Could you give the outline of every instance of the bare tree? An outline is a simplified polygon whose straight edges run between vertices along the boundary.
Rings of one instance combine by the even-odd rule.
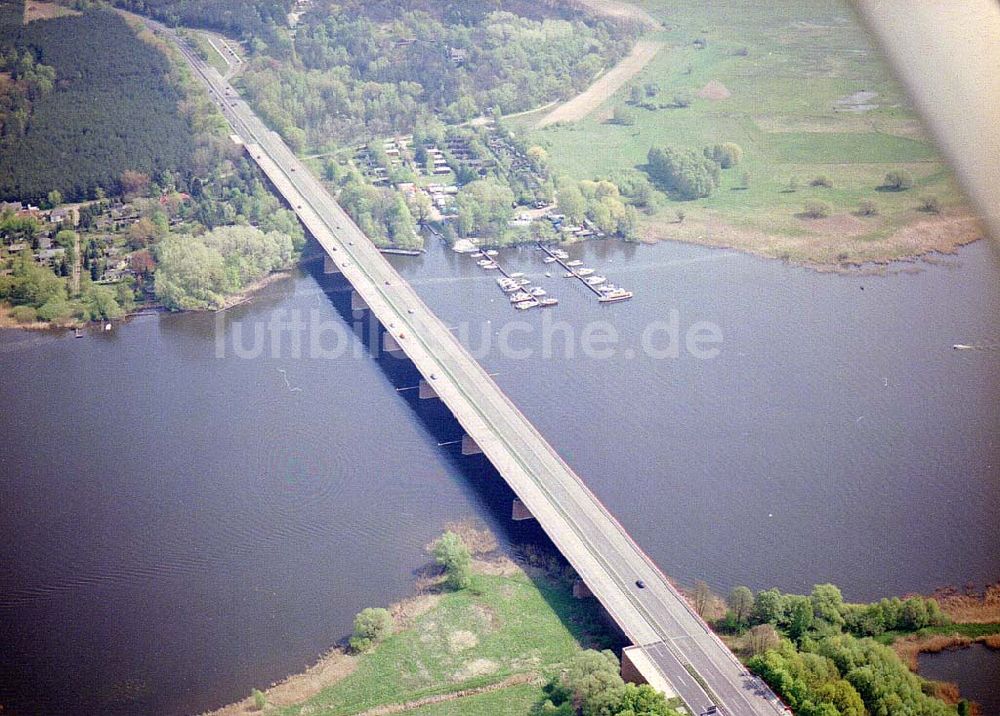
[[[701,580],[695,581],[692,597],[693,605],[699,616],[704,617],[706,614],[712,602],[712,592],[706,583]]]
[[[747,645],[753,655],[758,655],[770,649],[777,648],[780,643],[780,638],[773,625],[768,623],[757,625],[750,629],[747,635]]]

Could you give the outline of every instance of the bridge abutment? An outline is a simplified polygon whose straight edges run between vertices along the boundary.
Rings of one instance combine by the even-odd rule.
[[[668,699],[673,698],[677,695],[671,686],[663,677],[649,656],[642,647],[633,645],[623,649],[621,660],[621,675],[623,680],[629,683],[640,684],[647,684],[658,691],[662,692]]]

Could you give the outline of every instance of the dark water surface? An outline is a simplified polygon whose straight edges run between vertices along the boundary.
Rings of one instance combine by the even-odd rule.
[[[354,612],[404,596],[427,558],[423,548],[450,520],[478,517],[510,541],[532,535],[530,526],[509,527],[509,492],[481,458],[461,458],[452,444],[461,431],[436,401],[417,401],[413,368],[392,358],[374,359],[350,329],[349,293],[339,279],[305,272],[226,315],[149,316],[82,338],[0,332],[0,701],[10,713],[189,713],[220,705],[300,669],[348,632]],[[528,250],[507,252],[500,259],[561,299],[557,309],[519,313],[511,309],[488,273],[434,243],[425,257],[393,259],[429,304],[478,352],[497,380],[666,572],[684,583],[701,578],[722,591],[738,583],[796,591],[830,580],[855,600],[1000,578],[1000,490],[1000,350],[952,350],[952,344],[1000,345],[1000,265],[983,242],[917,274],[867,278],[825,275],[732,253],[675,245],[639,246],[605,242],[575,248],[587,263],[638,294],[631,302],[606,307]],[[644,334],[662,349],[673,309],[681,338],[696,321],[714,323],[722,337],[715,359],[651,357],[642,348]],[[611,359],[583,355],[584,333],[615,329],[620,339]],[[289,324],[298,319],[306,327],[297,348]]]
[[[980,705],[983,716],[1000,716],[1000,652],[978,644],[965,649],[920,655],[920,674],[929,679],[960,683],[962,697],[976,702]]]

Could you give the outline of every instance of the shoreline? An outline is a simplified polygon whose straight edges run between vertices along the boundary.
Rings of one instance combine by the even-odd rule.
[[[809,247],[805,247],[801,256],[793,251],[812,239],[822,240],[823,235],[788,237],[773,236],[754,229],[744,229],[719,221],[678,222],[668,223],[652,221],[640,225],[640,242],[650,244],[673,241],[678,243],[733,251],[823,273],[862,276],[886,276],[898,273],[914,273],[920,271],[919,262],[934,264],[933,256],[955,257],[960,249],[988,238],[985,227],[979,218],[971,214],[946,214],[900,227],[891,236],[903,235],[909,238],[888,244],[867,256],[854,256],[846,251],[842,259],[823,260],[819,252],[809,257]],[[679,231],[673,235],[665,232],[668,226]]]
[[[351,653],[346,635],[320,655],[315,662],[302,671],[290,674],[261,689],[269,708],[285,708],[301,704],[322,691],[335,685],[353,673],[364,655]],[[515,559],[499,546],[494,535],[485,527],[481,528],[473,519],[445,525],[445,529],[459,533],[471,552],[473,573],[500,576],[522,573],[530,576],[530,570],[543,568]],[[446,576],[430,561],[414,581],[410,594],[386,606],[392,617],[395,632],[409,628],[417,618],[438,606],[445,594],[440,590]],[[373,714],[397,713],[431,704],[496,690],[537,678],[533,672],[528,680],[525,674],[517,674],[497,682],[473,688],[434,694],[414,701],[384,704],[363,712]],[[201,712],[198,716],[243,716],[260,713],[255,707],[252,691],[249,696],[209,711]]]
[[[75,321],[60,323],[37,321],[29,323],[19,323],[13,319],[11,314],[13,307],[5,302],[0,302],[0,330],[19,330],[60,333],[69,331],[94,329],[105,323],[126,323],[137,317],[162,313],[173,314],[223,312],[235,307],[249,303],[259,292],[273,284],[292,277],[294,270],[305,261],[300,261],[289,267],[272,272],[237,292],[226,297],[223,305],[217,308],[195,309],[172,311],[159,304],[145,304],[119,319],[92,321]]]

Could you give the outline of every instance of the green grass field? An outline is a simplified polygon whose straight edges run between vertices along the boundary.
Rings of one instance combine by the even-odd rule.
[[[544,678],[597,636],[598,642],[608,638],[595,601],[573,599],[569,585],[542,576],[533,581],[520,572],[507,576],[476,574],[473,589],[445,593],[433,608],[413,619],[407,628],[392,635],[371,652],[362,656],[354,672],[304,703],[281,710],[283,714],[339,715],[352,714],[384,704],[394,704],[495,684],[520,673]],[[492,692],[427,706],[411,713],[430,714],[526,714],[542,694],[540,685],[520,684]]]
[[[648,36],[668,44],[632,81],[579,123],[532,130],[533,116],[509,121],[547,149],[557,171],[576,179],[605,177],[617,170],[643,166],[650,146],[664,144],[700,149],[711,144],[734,141],[745,150],[744,162],[723,172],[722,187],[707,199],[688,202],[661,201],[656,214],[644,220],[644,235],[732,245],[770,255],[816,262],[894,258],[915,250],[891,239],[900,227],[937,218],[918,210],[922,196],[935,195],[943,208],[941,220],[965,214],[964,199],[882,59],[844,2],[824,0],[734,0],[724,3],[705,3],[694,0],[648,0],[638,3],[667,25]],[[615,107],[627,104],[631,85],[658,84],[657,104],[669,104],[677,93],[688,93],[694,100],[688,108],[630,109],[636,121],[631,127],[607,122]],[[915,188],[900,192],[877,191],[887,172],[905,168],[915,178]],[[811,222],[800,216],[804,203],[820,198],[833,206],[833,221]],[[714,100],[696,96],[710,82],[723,84],[731,96]],[[876,202],[880,215],[861,220],[853,216],[863,198]],[[832,179],[833,189],[809,187],[810,179],[822,175]],[[687,217],[682,225],[673,217],[679,208]],[[704,50],[694,47],[698,37],[707,41]],[[794,178],[798,191],[787,191]]]

